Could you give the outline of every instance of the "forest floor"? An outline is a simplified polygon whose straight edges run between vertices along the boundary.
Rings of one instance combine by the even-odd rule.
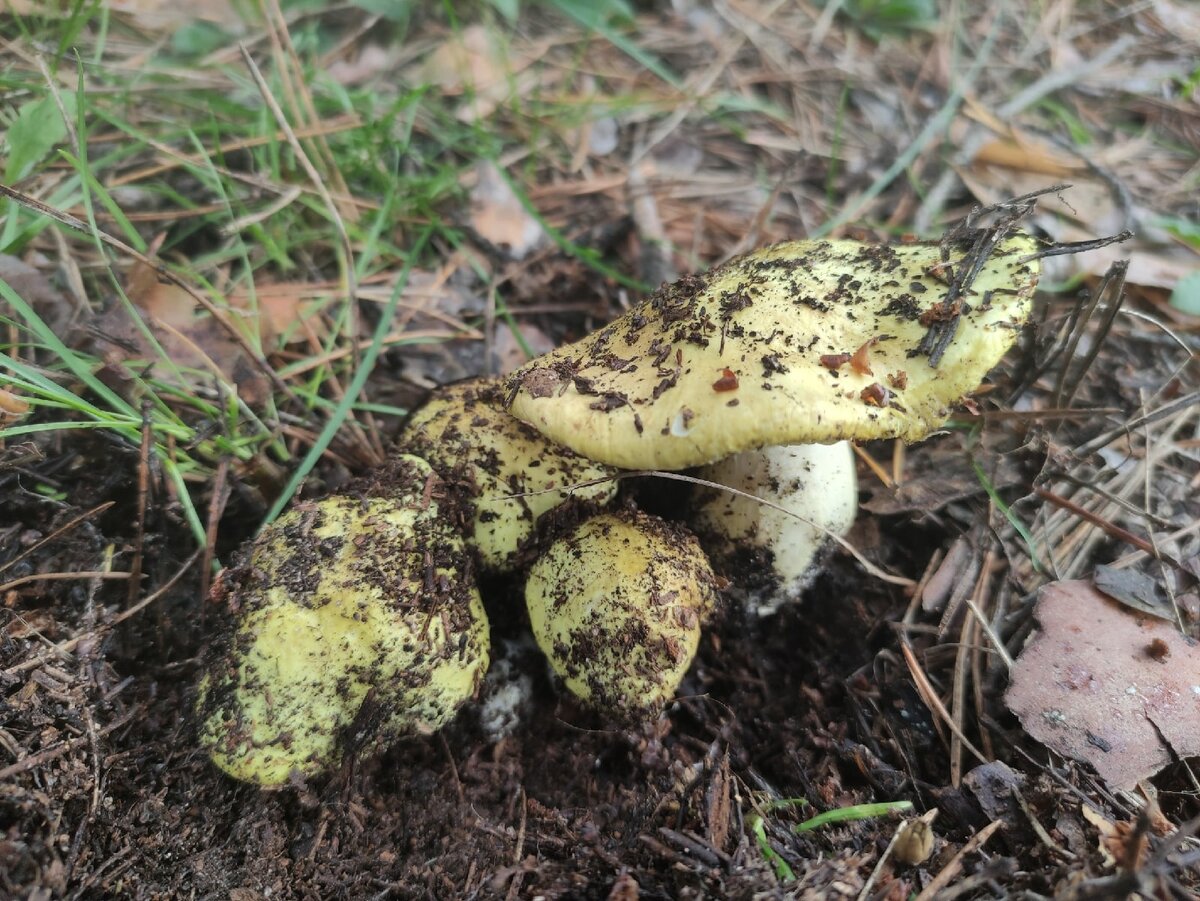
[[[15,898],[787,898],[1196,897],[1200,881],[1200,602],[1200,8],[1183,0],[1128,3],[719,2],[402,4],[134,3],[58,5],[12,0],[0,12],[1,180],[0,224],[0,896]],[[916,446],[874,441],[859,448],[860,515],[847,541],[872,568],[839,550],[799,604],[761,621],[731,611],[710,627],[676,701],[653,723],[620,727],[565,700],[530,641],[518,584],[488,585],[493,645],[522,697],[501,729],[469,705],[442,732],[348,760],[338,771],[272,793],[224,777],[199,747],[193,706],[215,621],[209,590],[221,563],[294,497],[320,497],[379,464],[404,417],[436,384],[503,371],[611,320],[659,284],[776,240],[847,235],[876,241],[936,236],[977,206],[1068,183],[1040,198],[1029,228],[1063,244],[1134,232],[1123,242],[1045,261],[1032,326],[946,429]],[[1037,634],[1065,646],[1072,665],[1023,652]]]

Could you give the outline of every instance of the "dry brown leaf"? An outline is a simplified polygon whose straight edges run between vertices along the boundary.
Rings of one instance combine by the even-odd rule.
[[[968,106],[968,113],[971,119],[983,124],[995,134],[979,148],[974,159],[974,167],[995,166],[1023,173],[1052,177],[1059,180],[1087,172],[1086,166],[1078,156],[1065,153],[1038,136],[997,118],[990,110],[972,101]],[[958,146],[964,143],[972,126],[966,118],[957,118],[951,127],[951,138]]]
[[[1005,701],[1029,734],[1060,754],[1091,764],[1108,784],[1118,789],[1132,789],[1140,779],[1148,778],[1178,757],[1200,755],[1200,645],[1161,620],[1129,611],[1085,581],[1060,581],[1043,587],[1034,612],[1041,628],[1015,661]]]
[[[1122,569],[1098,563],[1093,572],[1093,582],[1098,590],[1130,608],[1171,622],[1175,621],[1176,613],[1158,581],[1148,574],[1134,568]]]
[[[230,307],[249,317],[257,309],[259,339],[265,349],[275,349],[282,343],[305,339],[306,331],[297,328],[298,321],[305,319],[314,335],[323,339],[328,333],[325,318],[310,314],[315,304],[319,304],[321,295],[330,293],[320,286],[302,282],[255,284],[255,292],[253,302],[246,290],[240,289],[227,297]]]
[[[326,69],[326,75],[336,83],[345,86],[357,86],[388,77],[396,70],[397,59],[402,49],[400,45],[385,46],[378,43],[371,42],[357,45],[349,49],[346,57],[333,60]]]
[[[22,417],[29,409],[29,403],[22,397],[0,387],[0,425],[5,425]]]
[[[543,239],[544,232],[539,222],[529,214],[506,180],[492,162],[484,161],[477,166],[478,180],[471,193],[471,222],[476,232],[491,244],[505,249],[515,259],[522,259]]]
[[[1035,173],[1056,178],[1064,178],[1078,173],[1081,168],[1076,161],[1043,146],[1004,139],[993,139],[982,146],[976,156],[976,163],[997,165],[1030,173]]]
[[[141,311],[147,328],[175,366],[220,376],[229,386],[235,386],[239,396],[250,403],[259,403],[268,396],[270,388],[266,378],[246,355],[242,347],[218,322],[206,315],[197,315],[195,301],[185,290],[173,284],[158,281],[151,267],[140,264],[129,270],[126,293],[130,301]],[[121,306],[115,305],[94,322],[95,331],[110,341],[104,355],[110,363],[122,363],[131,358],[154,360],[158,353]],[[156,377],[168,378],[168,373],[163,366],[155,369]],[[198,375],[194,384],[206,383],[212,376]]]
[[[110,0],[110,8],[128,16],[140,27],[153,30],[172,31],[198,21],[218,25],[227,30],[241,31],[241,19],[235,6],[227,0],[194,0],[184,3],[173,0]]]
[[[1025,820],[1019,801],[1027,780],[1025,775],[1012,769],[1006,763],[996,760],[977,766],[964,775],[963,786],[971,792],[989,821],[1002,820],[1009,829],[1015,828]]]
[[[1138,832],[1133,821],[1110,821],[1087,805],[1082,805],[1082,816],[1099,831],[1098,849],[1106,867],[1114,868],[1119,865],[1131,869],[1136,869],[1145,864],[1149,853],[1148,837],[1144,832]]]
[[[0,279],[9,285],[15,293],[27,302],[44,322],[59,336],[65,336],[75,315],[75,308],[68,294],[56,288],[41,270],[13,256],[0,254]],[[0,302],[0,309],[7,309],[7,305]]]
[[[126,17],[140,28],[158,31],[172,31],[198,21],[217,24],[228,30],[234,26],[239,26],[242,21],[230,0],[195,0],[185,3],[174,0],[108,0],[107,9]],[[44,16],[65,15],[71,5],[45,0],[9,0],[3,5],[7,12],[22,15],[36,14]]]
[[[19,616],[13,616],[0,630],[0,634],[16,639],[35,637],[40,639],[51,638],[61,633],[61,628],[51,611],[34,609],[24,606]],[[11,596],[5,599],[5,607],[13,607],[20,593],[15,589]]]
[[[439,87],[447,94],[468,94],[468,100],[458,112],[458,119],[468,121],[485,117],[511,95],[521,96],[526,89],[538,85],[537,73],[524,71],[535,61],[532,54],[518,51],[506,42],[502,32],[476,24],[457,32],[438,45],[435,50],[411,71],[410,79],[413,83]]]
[[[1110,847],[1110,842],[1116,835],[1117,830],[1114,823],[1085,803],[1081,808],[1082,817],[1098,830],[1100,838],[1098,848],[1104,865],[1108,868],[1115,868],[1117,861]]]
[[[496,329],[492,350],[492,358],[493,371],[500,376],[511,373],[531,359],[519,342],[511,327],[500,327]],[[524,343],[535,356],[549,352],[556,346],[553,340],[533,324],[522,321],[516,327]]]

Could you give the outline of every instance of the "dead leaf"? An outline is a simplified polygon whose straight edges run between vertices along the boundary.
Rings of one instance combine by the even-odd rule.
[[[995,166],[1023,173],[1034,173],[1063,180],[1088,172],[1087,166],[1078,155],[1069,154],[1057,148],[1041,136],[1022,129],[1014,123],[1001,121],[991,110],[973,100],[968,100],[966,110],[970,119],[987,127],[994,135],[980,147],[974,158],[973,167]],[[964,143],[972,126],[966,118],[957,118],[951,127],[951,138],[957,144]]]
[[[1082,806],[1083,817],[1099,831],[1098,849],[1106,867],[1115,869],[1118,865],[1126,869],[1135,870],[1145,864],[1149,853],[1148,838],[1145,831],[1139,832],[1133,822],[1127,821],[1112,822],[1086,804]]]
[[[148,30],[170,32],[194,22],[201,21],[222,26],[228,30],[232,27],[242,30],[241,19],[230,0],[194,0],[188,3],[181,3],[176,0],[108,0],[107,9],[127,17],[139,27]],[[48,16],[67,13],[68,4],[51,3],[44,0],[6,0],[4,11],[9,14]]]
[[[400,55],[401,45],[384,46],[378,43],[371,42],[357,45],[349,49],[346,57],[335,59],[328,65],[325,74],[337,84],[345,86],[356,86],[369,83],[377,79],[385,78],[396,69],[397,59]]]
[[[29,403],[22,397],[0,387],[0,425],[6,425],[24,416],[29,411]]]
[[[181,3],[176,0],[110,0],[112,9],[128,15],[142,28],[164,31],[173,31],[197,21],[207,22],[238,33],[245,29],[236,6],[228,0],[193,0],[187,3]]]
[[[40,270],[13,256],[0,254],[0,279],[9,285],[15,293],[27,302],[44,322],[60,337],[65,336],[75,315],[75,309],[68,294],[57,289]],[[7,305],[0,304],[0,308],[7,309]]]
[[[472,121],[486,117],[511,96],[522,96],[526,90],[538,85],[537,72],[526,71],[538,56],[533,53],[519,51],[509,44],[501,31],[475,24],[455,32],[410,72],[412,83],[439,87],[447,94],[468,96],[456,116],[463,121]]]
[[[1114,824],[1101,814],[1093,809],[1090,805],[1084,804],[1081,808],[1081,812],[1084,818],[1099,831],[1100,839],[1098,847],[1104,866],[1110,869],[1115,868],[1117,861],[1109,846],[1109,841],[1116,835],[1116,828]]]
[[[35,637],[42,639],[59,634],[61,630],[51,611],[32,609],[25,605],[19,616],[13,616],[0,630],[0,634],[16,639]],[[12,607],[20,596],[17,590],[14,590],[10,598],[6,598],[5,607]]]
[[[1200,754],[1200,645],[1164,622],[1146,615],[1131,613],[1086,581],[1064,581],[1049,584],[1042,589],[1034,612],[1041,628],[1015,661],[1005,701],[1029,734],[1057,752],[1092,765],[1106,782],[1117,789],[1132,789],[1140,779],[1148,778],[1175,759]],[[1158,640],[1166,645],[1166,656],[1155,657],[1148,652]]]
[[[245,316],[253,315],[256,309],[258,320],[258,337],[264,349],[276,349],[287,343],[307,341],[309,333],[322,340],[329,334],[325,317],[311,314],[323,304],[331,289],[310,283],[297,282],[255,284],[253,300],[246,289],[239,289],[228,296],[229,306]],[[302,318],[308,327],[309,331],[297,327]]]
[[[1007,828],[1014,828],[1023,821],[1022,812],[1015,798],[1024,788],[1027,776],[1012,769],[1001,761],[992,761],[973,768],[963,777],[963,785],[974,795],[988,821],[1003,820]]]
[[[1168,602],[1157,581],[1147,574],[1134,569],[1119,569],[1107,565],[1101,564],[1096,566],[1093,575],[1093,581],[1097,589],[1117,601],[1133,609],[1171,622],[1175,621],[1175,611]]]
[[[183,387],[188,388],[210,381],[217,374],[230,386],[235,386],[239,396],[250,404],[259,403],[269,395],[270,387],[266,378],[246,355],[241,345],[215,319],[197,312],[195,301],[185,290],[171,283],[158,281],[150,267],[139,264],[129,271],[126,293],[132,303],[141,311],[146,327],[171,363],[182,371]],[[123,306],[115,305],[93,322],[94,332],[109,342],[103,354],[110,364],[120,364],[132,359],[155,360],[161,356]],[[153,371],[156,377],[177,382],[168,367],[160,365]],[[186,370],[197,370],[200,374],[192,376]]]
[[[976,156],[976,163],[995,165],[1056,178],[1065,178],[1076,174],[1083,168],[1079,161],[1037,142],[1022,140],[1019,135],[1016,139],[993,139],[983,145]]]
[[[554,341],[541,330],[531,323],[522,321],[516,325],[516,334],[512,327],[497,327],[492,348],[492,371],[499,375],[506,375],[521,367],[532,358],[525,352],[527,346],[535,357],[548,352],[556,346]],[[522,340],[518,341],[517,332]]]
[[[471,221],[476,232],[493,245],[506,249],[514,259],[522,259],[543,239],[544,232],[539,222],[529,213],[493,163],[486,160],[477,166],[478,180],[471,193]]]

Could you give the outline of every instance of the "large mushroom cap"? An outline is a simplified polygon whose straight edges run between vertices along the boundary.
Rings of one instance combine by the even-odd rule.
[[[918,440],[944,423],[951,405],[976,387],[1011,345],[1028,317],[1039,271],[1033,238],[1018,234],[1001,241],[957,302],[943,303],[958,270],[972,268],[965,249],[933,243],[890,246],[847,240],[787,241],[735,259],[701,276],[690,276],[662,289],[605,328],[536,360],[510,376],[511,411],[554,440],[594,460],[625,468],[679,469],[704,464],[756,447],[890,437]],[[935,367],[920,349],[932,325],[956,320],[956,331]]]

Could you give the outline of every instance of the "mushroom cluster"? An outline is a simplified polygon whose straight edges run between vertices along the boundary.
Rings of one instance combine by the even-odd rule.
[[[762,615],[797,597],[811,579],[823,547],[852,526],[858,494],[850,441],[889,437],[918,440],[943,425],[953,405],[976,387],[1014,341],[1029,315],[1038,273],[1038,246],[1027,236],[982,228],[941,242],[891,246],[847,240],[796,241],[765,248],[666,287],[601,330],[525,365],[505,380],[477,380],[441,388],[408,422],[387,471],[321,502],[300,505],[262,533],[222,581],[218,594],[232,614],[199,691],[200,737],[218,766],[236,777],[269,787],[328,769],[352,748],[441,727],[474,692],[488,665],[488,624],[474,579],[476,569],[524,580],[527,615],[535,639],[562,685],[581,702],[611,717],[642,717],[671,700],[696,654],[702,628],[724,592]],[[672,523],[616,502],[618,470],[689,470],[701,486]]]

